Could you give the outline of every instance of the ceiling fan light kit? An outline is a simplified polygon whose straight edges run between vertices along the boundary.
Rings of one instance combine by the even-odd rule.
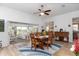
[[[44,15],[43,11],[42,13],[41,11],[40,15]]]

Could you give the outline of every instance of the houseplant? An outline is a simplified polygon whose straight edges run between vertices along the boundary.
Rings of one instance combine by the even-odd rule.
[[[72,46],[71,51],[73,51],[77,57],[78,55],[79,57],[79,39],[75,39],[74,42],[74,44]]]

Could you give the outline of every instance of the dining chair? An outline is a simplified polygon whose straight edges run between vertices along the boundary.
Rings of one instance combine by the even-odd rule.
[[[48,39],[46,43],[46,46],[47,48],[53,44],[53,32],[51,31],[49,32],[48,33]]]
[[[34,35],[34,33],[32,33],[30,34],[31,38],[31,49],[33,46],[36,50],[36,43]]]
[[[37,39],[35,37],[34,33],[32,33],[30,34],[31,38],[31,49],[34,47],[36,51],[36,48],[38,48],[39,43]]]
[[[44,45],[42,39],[41,37],[40,39],[41,33],[39,32],[37,32],[36,35],[37,38],[36,39],[39,45],[38,46],[39,48],[44,49]]]
[[[36,37],[40,37],[40,32],[37,32],[36,35]]]

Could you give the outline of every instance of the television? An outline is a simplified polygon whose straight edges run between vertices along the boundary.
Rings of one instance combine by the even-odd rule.
[[[4,24],[5,24],[4,20],[0,19],[0,32],[4,32]]]

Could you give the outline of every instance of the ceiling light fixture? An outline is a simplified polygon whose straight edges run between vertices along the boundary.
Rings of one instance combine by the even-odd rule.
[[[41,11],[40,15],[44,15],[43,11],[42,13]]]

